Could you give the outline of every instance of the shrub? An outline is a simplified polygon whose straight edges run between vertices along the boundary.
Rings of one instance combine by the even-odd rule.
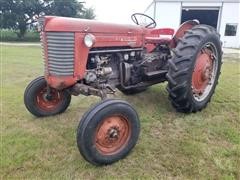
[[[3,42],[14,42],[12,41],[19,42],[38,42],[40,41],[39,32],[33,31],[27,31],[24,37],[25,38],[19,39],[17,35],[13,30],[5,29],[1,29],[0,40]]]

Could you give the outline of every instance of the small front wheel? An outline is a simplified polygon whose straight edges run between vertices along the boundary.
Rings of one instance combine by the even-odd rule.
[[[80,152],[85,159],[89,162],[96,165],[105,165],[113,163],[123,158],[128,155],[128,154],[137,142],[140,130],[140,124],[139,119],[137,113],[130,104],[124,101],[120,100],[105,100],[92,108],[87,112],[83,116],[78,127],[77,134],[77,144]]]
[[[62,90],[62,91],[52,88],[49,89],[49,94],[47,91],[47,83],[44,77],[42,76],[41,76],[32,81],[27,87],[24,94],[24,101],[25,105],[29,112],[38,117],[41,117],[55,115],[61,113],[65,111],[69,105],[71,101],[71,95],[66,91]]]

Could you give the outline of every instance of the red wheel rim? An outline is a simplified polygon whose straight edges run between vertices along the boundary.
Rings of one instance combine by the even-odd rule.
[[[43,87],[37,94],[36,99],[36,106],[45,111],[50,111],[55,110],[58,105],[61,104],[62,100],[63,100],[63,96],[62,92],[59,92],[58,90],[50,88],[50,97],[47,96],[47,87]]]
[[[101,124],[98,125],[95,137],[95,143],[97,150],[101,153],[105,155],[112,155],[117,153],[123,149],[126,145],[131,135],[131,131],[130,124],[128,119],[120,115],[114,115],[104,119],[101,123]]]
[[[192,76],[192,89],[194,96],[196,96],[198,100],[201,100],[205,98],[209,93],[212,87],[213,82],[215,77],[216,71],[216,56],[214,51],[210,45],[205,45],[201,50],[198,55],[196,60],[195,65]]]

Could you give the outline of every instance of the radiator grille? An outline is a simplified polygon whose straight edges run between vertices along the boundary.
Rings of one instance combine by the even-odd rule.
[[[46,63],[46,59],[45,52],[46,42],[44,38],[43,32],[41,30],[40,34],[40,38],[42,49],[42,55],[44,59],[44,72],[47,76],[48,75],[47,64]]]
[[[74,33],[68,32],[46,32],[46,39],[43,45],[45,44],[47,51],[47,57],[48,57],[46,66],[45,67],[50,75],[61,76],[72,76],[74,72]]]

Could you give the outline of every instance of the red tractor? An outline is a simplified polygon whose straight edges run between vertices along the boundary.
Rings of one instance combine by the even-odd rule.
[[[171,103],[177,111],[187,113],[200,111],[207,106],[214,92],[220,73],[222,54],[221,44],[219,35],[213,27],[201,24],[196,20],[188,21],[182,24],[176,32],[170,28],[156,28],[156,22],[151,17],[136,12],[131,18],[137,25],[124,25],[105,23],[95,21],[60,17],[47,16],[39,18],[39,27],[41,31],[41,39],[43,50],[45,66],[45,72],[44,77],[38,77],[27,86],[24,96],[25,107],[33,114],[38,117],[50,116],[65,112],[70,103],[72,95],[93,95],[101,97],[102,101],[87,111],[83,116],[79,124],[77,132],[77,144],[80,152],[85,159],[91,163],[97,165],[110,164],[125,157],[136,144],[140,130],[140,126],[138,114],[130,104],[122,100],[108,99],[106,95],[115,93],[116,88],[125,94],[134,94],[144,91],[150,86],[161,82],[168,81],[167,89]]]

